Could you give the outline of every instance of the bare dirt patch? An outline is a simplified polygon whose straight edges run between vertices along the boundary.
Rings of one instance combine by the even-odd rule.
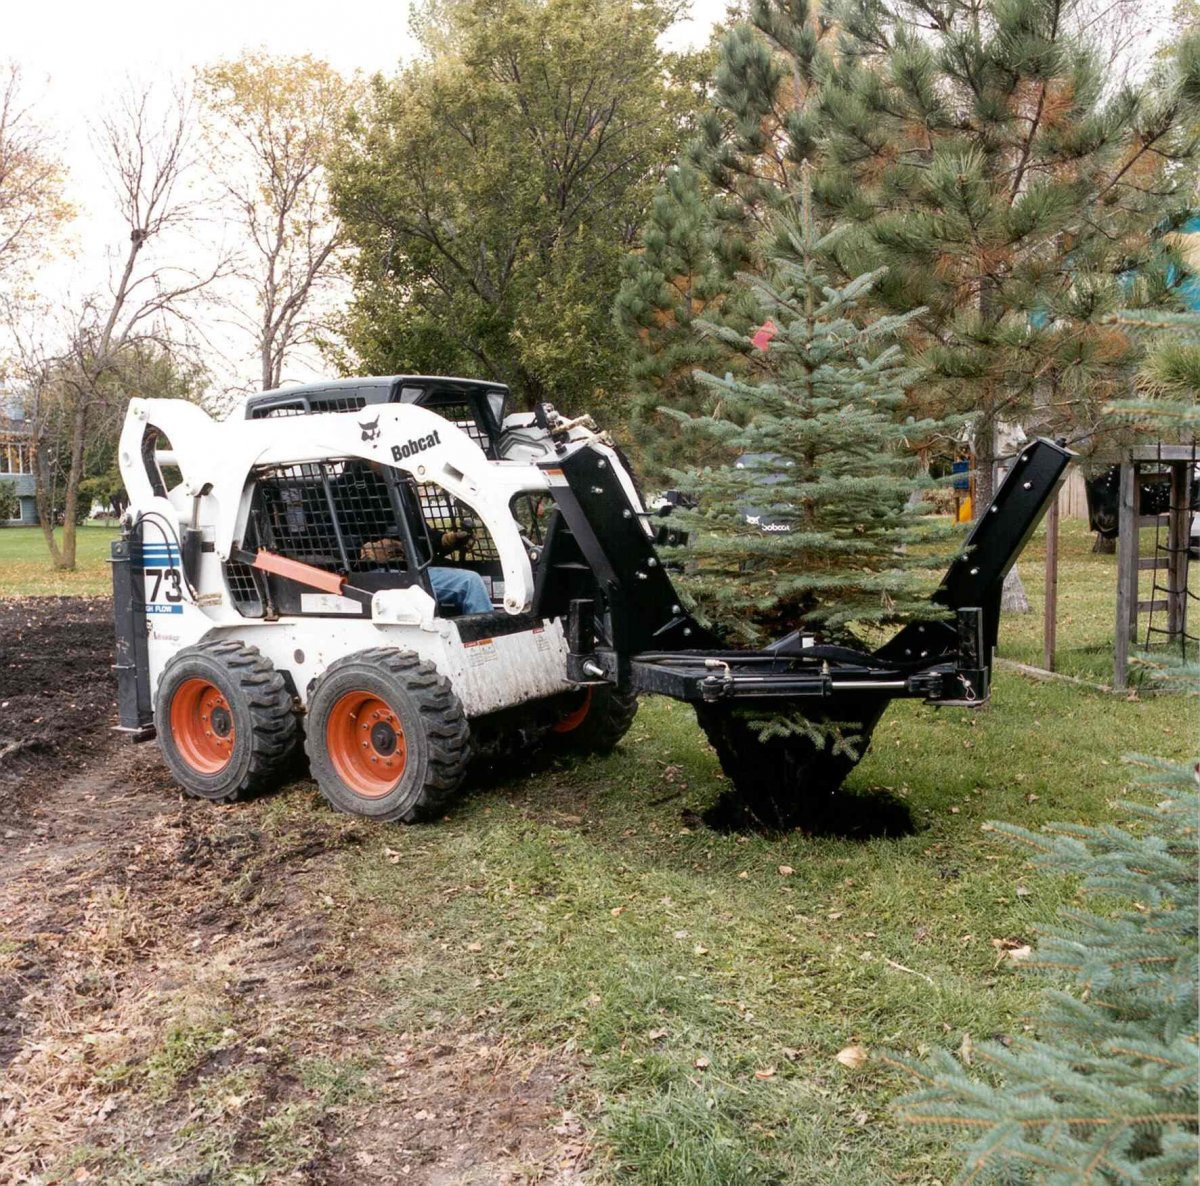
[[[58,776],[82,768],[93,756],[107,748],[111,726],[116,724],[111,603],[107,598],[34,598],[0,601],[0,819],[12,809],[17,776],[43,769],[47,776]]]
[[[102,1182],[116,1186],[216,1186],[227,1183],[375,1184],[575,1183],[589,1151],[568,1111],[569,1074],[542,1052],[512,1050],[494,1033],[398,1032],[387,1025],[398,1009],[380,973],[405,955],[336,906],[347,855],[379,840],[377,829],[326,810],[306,784],[256,802],[219,808],[180,797],[152,745],[131,746],[114,737],[108,602],[101,599],[42,599],[1,604],[0,753],[9,745],[0,782],[0,1183]]]

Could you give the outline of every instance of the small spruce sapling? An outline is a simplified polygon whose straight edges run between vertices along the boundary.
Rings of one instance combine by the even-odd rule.
[[[700,328],[746,356],[744,372],[738,376],[696,375],[717,397],[711,415],[698,416],[664,407],[703,453],[721,452],[723,461],[674,474],[681,488],[698,501],[680,517],[690,537],[681,588],[696,614],[723,637],[755,645],[790,630],[805,626],[831,641],[852,642],[862,629],[931,614],[924,570],[938,563],[914,546],[945,535],[925,504],[912,496],[932,485],[917,463],[914,446],[950,429],[946,421],[901,419],[906,391],[919,377],[894,340],[914,314],[874,317],[865,304],[883,272],[879,269],[839,283],[830,262],[843,232],[819,228],[812,215],[809,172],[804,170],[796,219],[774,236],[766,274],[738,277],[758,303],[763,329],[750,338],[729,327],[701,321]]]
[[[1034,864],[1052,874],[1079,874],[1082,895],[1100,909],[1064,911],[1058,924],[1047,928],[1027,965],[1058,976],[1064,987],[1048,990],[1035,1020],[1036,1036],[974,1044],[972,1069],[944,1051],[927,1061],[887,1056],[926,1085],[897,1101],[903,1119],[969,1136],[958,1182],[1084,1186],[1195,1182],[1200,1150],[1197,1140],[1197,1011],[1197,818],[1200,808],[1194,768],[1135,758],[1145,769],[1140,783],[1156,802],[1119,804],[1136,823],[1130,828],[1057,824],[1038,834],[1005,823],[991,826],[1007,839],[1034,852]]]

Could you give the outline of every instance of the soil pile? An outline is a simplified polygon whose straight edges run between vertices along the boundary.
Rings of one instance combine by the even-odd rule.
[[[27,782],[31,774],[74,772],[109,745],[116,719],[116,683],[113,668],[113,638],[111,600],[105,597],[81,598],[54,597],[0,601],[0,789],[20,776]],[[1,811],[9,791],[0,790]]]

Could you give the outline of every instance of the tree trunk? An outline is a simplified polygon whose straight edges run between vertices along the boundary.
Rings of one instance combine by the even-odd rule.
[[[981,411],[974,433],[975,467],[975,488],[972,506],[973,517],[978,520],[990,504],[995,492],[996,449],[995,444],[996,430],[994,414],[989,410]]]
[[[260,357],[262,390],[272,390],[279,386],[279,378],[274,368],[272,354],[272,341],[268,332],[264,332],[264,336],[260,349]]]
[[[41,530],[54,566],[60,567],[62,558],[54,531],[53,483],[49,459],[44,449],[44,434],[40,431],[34,434],[34,448],[35,501]]]
[[[64,570],[73,571],[76,566],[76,542],[79,489],[83,474],[83,461],[86,438],[88,399],[81,390],[76,395],[76,403],[72,418],[70,465],[66,477],[63,532],[61,556],[55,566]]]

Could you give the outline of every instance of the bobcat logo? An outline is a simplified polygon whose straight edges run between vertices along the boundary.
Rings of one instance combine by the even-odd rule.
[[[358,425],[362,431],[362,441],[367,442],[374,441],[380,436],[379,421],[380,417],[378,415],[373,422],[365,423],[359,422]]]

